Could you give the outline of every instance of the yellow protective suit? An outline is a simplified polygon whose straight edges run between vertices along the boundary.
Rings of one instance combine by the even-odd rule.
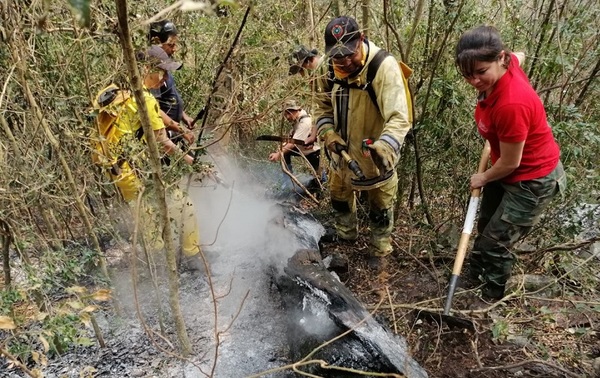
[[[356,214],[355,191],[367,191],[369,202],[369,214],[371,233],[371,254],[377,256],[384,256],[392,252],[391,235],[394,220],[393,209],[397,188],[398,178],[395,171],[387,176],[380,172],[370,155],[363,153],[363,140],[382,141],[388,144],[394,152],[394,163],[398,162],[401,147],[411,126],[405,88],[399,65],[394,57],[388,56],[383,60],[371,85],[377,96],[377,107],[372,101],[367,91],[356,88],[348,88],[344,83],[362,86],[366,84],[369,63],[380,48],[366,40],[363,45],[363,51],[367,57],[365,64],[357,75],[343,80],[330,81],[327,75],[321,78],[321,86],[326,91],[317,98],[318,109],[314,112],[320,137],[327,143],[323,138],[335,131],[348,146],[348,153],[359,165],[366,178],[363,183],[352,182],[351,178],[357,179],[340,156],[331,152],[329,185],[332,204],[335,214],[335,225],[338,236],[343,239],[356,240],[358,229]]]
[[[127,91],[121,90],[112,85],[100,92],[96,98],[94,105],[98,112],[98,132],[99,136],[93,157],[95,163],[105,168],[108,175],[118,188],[125,201],[131,206],[135,206],[136,201],[143,184],[140,178],[143,174],[136,172],[136,168],[143,167],[146,159],[145,146],[137,105],[133,97]],[[176,184],[167,188],[167,203],[171,216],[176,241],[181,241],[181,247],[184,254],[191,257],[200,251],[198,225],[193,205]],[[142,224],[144,237],[149,247],[158,250],[164,247],[158,213],[158,209],[152,204],[156,202],[146,195],[142,200],[140,219]],[[148,91],[144,91],[144,98],[149,115],[152,130],[159,130],[165,127],[159,113],[159,107],[157,101]],[[109,105],[100,106],[100,95],[108,90],[115,90],[116,95]]]

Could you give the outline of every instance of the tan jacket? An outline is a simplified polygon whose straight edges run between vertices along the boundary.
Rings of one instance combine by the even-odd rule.
[[[301,110],[298,119],[294,121],[294,125],[290,135],[292,138],[297,139],[304,141],[308,138],[312,129],[313,124],[311,116],[304,110]],[[297,146],[300,151],[305,155],[318,151],[320,149],[319,145],[316,141],[311,147]]]
[[[315,114],[319,135],[332,128],[347,142],[349,155],[356,160],[368,180],[378,178],[380,174],[371,157],[363,154],[362,145],[363,139],[383,140],[392,146],[398,156],[405,137],[411,127],[409,120],[405,89],[398,63],[393,56],[389,56],[384,59],[379,68],[372,84],[377,95],[378,109],[373,103],[367,91],[356,88],[345,88],[337,83],[332,83],[326,76],[320,86],[326,89],[323,94],[317,97],[317,107]],[[345,80],[349,83],[355,83],[361,86],[365,85],[368,68],[373,56],[381,49],[369,41],[365,41],[365,50],[368,55],[367,62],[357,76]],[[332,168],[348,170],[346,165],[337,154],[330,154],[332,159]],[[397,175],[393,176],[372,186],[378,187]]]

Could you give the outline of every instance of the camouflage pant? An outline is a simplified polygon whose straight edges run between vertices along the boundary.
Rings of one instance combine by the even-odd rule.
[[[550,174],[542,178],[507,184],[496,181],[488,184],[484,187],[478,224],[478,233],[470,257],[470,275],[474,278],[482,279],[492,297],[503,296],[504,286],[510,275],[515,258],[510,249],[514,244],[528,234],[539,221],[542,213],[557,193],[563,190],[566,184],[565,174],[560,160],[557,166]]]

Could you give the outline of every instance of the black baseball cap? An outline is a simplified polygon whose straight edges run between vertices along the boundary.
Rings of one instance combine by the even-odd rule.
[[[309,51],[306,47],[302,45],[298,45],[292,52],[288,60],[290,64],[289,73],[291,75],[297,74],[302,68],[302,64],[308,59],[318,55],[318,50],[314,49]]]
[[[357,23],[354,19],[350,17],[343,16],[334,19],[328,23],[325,29],[325,42],[326,46],[325,51],[330,57],[342,57],[352,55],[355,51],[362,35]]]

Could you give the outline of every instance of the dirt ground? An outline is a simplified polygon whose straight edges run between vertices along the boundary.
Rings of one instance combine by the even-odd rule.
[[[458,287],[452,305],[452,315],[473,321],[474,331],[424,320],[420,317],[418,309],[427,309],[435,314],[442,312],[455,250],[441,249],[433,244],[427,236],[417,234],[414,230],[398,226],[393,235],[395,246],[394,254],[388,259],[387,269],[379,275],[367,266],[367,230],[361,229],[359,240],[353,244],[323,244],[322,255],[339,254],[346,257],[349,263],[348,273],[340,275],[343,281],[390,329],[406,338],[415,358],[432,377],[600,377],[600,299],[586,294],[583,287],[567,280],[559,280],[559,294],[549,298],[542,297],[539,293],[528,295],[516,292],[495,303],[483,301],[479,288]],[[597,292],[600,285],[597,279],[591,293]],[[330,215],[316,214],[325,222]]]
[[[588,269],[596,273],[586,281],[565,274],[558,266],[540,267],[533,263],[520,264],[523,271],[530,273],[544,273],[558,278],[558,284],[552,295],[544,297],[545,293],[525,294],[521,291],[510,294],[502,300],[494,302],[483,301],[479,288],[459,287],[453,300],[452,315],[472,321],[474,330],[438,324],[418,316],[420,309],[441,314],[455,251],[452,242],[441,243],[434,235],[410,228],[399,221],[393,236],[395,248],[384,272],[379,275],[367,266],[367,242],[368,230],[362,227],[358,242],[350,244],[324,244],[321,250],[323,257],[335,254],[343,256],[348,262],[348,270],[339,277],[380,321],[391,330],[406,339],[414,358],[432,378],[455,377],[600,377],[600,298],[596,295],[600,290],[600,259],[586,261]],[[54,359],[45,371],[48,377],[76,377],[84,366],[95,366],[95,376],[125,376],[172,377],[184,370],[176,360],[160,353],[151,346],[135,318],[119,327],[107,325],[114,320],[108,307],[98,316],[102,329],[112,329],[107,334],[108,349],[101,349],[96,346],[74,349],[60,359]],[[303,202],[299,205],[326,225],[332,219],[327,206],[316,206]],[[195,296],[200,289],[184,279],[182,289],[190,302],[199,302]],[[0,363],[0,377],[23,377],[18,370],[8,368],[7,360]],[[203,318],[193,317],[196,330],[202,329]],[[286,364],[274,356],[272,363],[277,366]],[[196,338],[205,337],[197,331]],[[175,337],[171,328],[168,335]]]

